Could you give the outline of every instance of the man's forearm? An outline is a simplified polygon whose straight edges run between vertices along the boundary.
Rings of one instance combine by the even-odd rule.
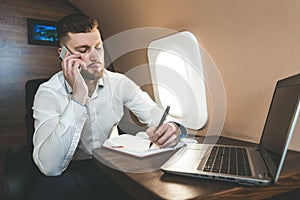
[[[85,108],[75,102],[71,101],[66,108],[61,116],[46,116],[42,114],[47,112],[36,110],[35,113],[37,121],[37,128],[33,140],[34,144],[34,148],[33,157],[35,162],[41,171],[44,175],[55,176],[61,174],[65,170],[69,163],[77,147],[84,124],[87,117],[87,112]],[[43,123],[39,124],[40,121],[46,121]],[[45,118],[50,118],[49,120],[45,120]]]

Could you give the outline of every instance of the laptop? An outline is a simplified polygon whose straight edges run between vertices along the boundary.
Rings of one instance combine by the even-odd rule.
[[[293,76],[277,81],[275,89],[261,138],[258,147],[252,147],[225,145],[207,144],[189,144],[182,148],[171,157],[160,167],[164,172],[188,176],[210,179],[227,181],[253,185],[267,185],[276,182],[280,174],[292,135],[295,129],[300,110],[300,73]]]

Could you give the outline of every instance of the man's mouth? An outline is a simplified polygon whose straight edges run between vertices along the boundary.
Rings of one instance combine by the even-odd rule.
[[[86,67],[89,68],[97,68],[102,67],[102,63],[98,62],[95,62],[90,64]]]

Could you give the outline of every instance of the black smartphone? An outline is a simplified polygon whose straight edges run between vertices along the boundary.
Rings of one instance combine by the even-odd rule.
[[[61,50],[59,57],[60,60],[62,61],[68,51],[71,55],[72,53],[68,48],[66,45],[64,45]],[[80,72],[82,68],[81,67],[80,65],[79,68]]]

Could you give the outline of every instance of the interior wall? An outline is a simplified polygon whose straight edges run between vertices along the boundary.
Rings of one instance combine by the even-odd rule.
[[[283,1],[279,0],[267,0],[263,1],[255,0],[229,0],[225,1],[211,0],[191,0],[187,1],[175,0],[147,0],[143,1],[135,0],[112,0],[108,1],[104,0],[68,0],[86,14],[96,18],[100,21],[104,39],[127,30],[142,27],[161,27],[176,30],[188,30],[194,33],[202,45],[207,51],[216,64],[223,79],[227,97],[226,118],[222,135],[254,142],[258,142],[261,135],[269,107],[275,84],[277,80],[300,72],[299,56],[300,48],[300,27],[299,23],[300,15],[300,2],[296,0]],[[123,58],[114,64],[119,71],[125,72],[138,65],[147,63],[146,51],[139,56]],[[300,128],[298,124],[290,149],[300,150]]]
[[[11,132],[15,132],[25,136],[24,116],[25,114],[25,95],[24,97],[25,82],[30,79],[37,78],[44,78],[49,77],[56,72],[60,70],[60,66],[57,57],[57,47],[53,46],[37,45],[29,45],[27,38],[27,18],[31,18],[55,21],[57,21],[67,13],[80,12],[68,2],[64,0],[56,0],[52,1],[42,0],[36,1],[38,0],[14,0],[12,1],[1,1],[0,4],[0,44],[1,51],[0,55],[1,59],[0,66],[1,71],[0,76],[0,97],[1,101],[0,108],[1,112],[0,121],[1,132],[0,137],[4,135],[11,135]]]

